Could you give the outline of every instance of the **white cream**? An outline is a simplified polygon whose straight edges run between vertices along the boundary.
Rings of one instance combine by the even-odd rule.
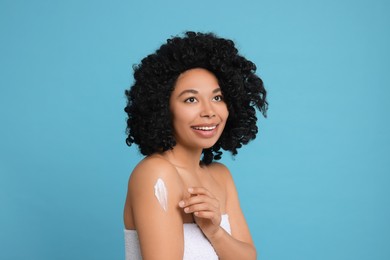
[[[167,190],[164,181],[160,178],[158,178],[154,187],[154,189],[155,195],[161,206],[164,210],[165,211],[167,211],[168,204],[167,195]]]

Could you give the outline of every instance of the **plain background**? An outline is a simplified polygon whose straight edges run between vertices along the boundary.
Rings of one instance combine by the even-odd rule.
[[[125,146],[124,90],[132,84],[132,67],[172,36],[187,30],[210,31],[234,40],[241,53],[256,63],[269,93],[269,118],[259,120],[260,132],[258,138],[240,151],[234,160],[225,152],[223,162],[229,166],[236,181],[242,205],[261,259],[274,260],[390,259],[390,90],[390,1],[378,0],[205,1],[168,1],[72,0],[62,1],[40,0],[0,0],[0,259],[124,259],[122,212],[129,174],[136,163],[142,158],[135,147]]]

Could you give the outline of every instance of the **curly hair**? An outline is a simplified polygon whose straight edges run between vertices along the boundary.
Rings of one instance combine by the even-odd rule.
[[[134,143],[138,145],[140,152],[144,155],[150,155],[154,153],[166,151],[173,148],[176,144],[173,132],[172,122],[169,107],[169,100],[177,79],[180,74],[190,69],[197,68],[203,68],[213,73],[217,78],[227,105],[229,114],[223,133],[213,147],[203,150],[202,163],[209,164],[214,160],[220,160],[222,153],[221,148],[236,155],[237,149],[255,138],[258,131],[255,107],[266,117],[266,113],[268,106],[266,99],[266,91],[263,85],[263,81],[255,74],[256,70],[255,64],[240,55],[232,40],[221,38],[212,33],[203,33],[187,31],[183,37],[173,37],[160,47],[156,52],[145,57],[139,65],[133,66],[135,82],[130,89],[125,91],[127,99],[127,105],[124,109],[128,116],[126,132],[127,134],[126,143],[130,146]]]

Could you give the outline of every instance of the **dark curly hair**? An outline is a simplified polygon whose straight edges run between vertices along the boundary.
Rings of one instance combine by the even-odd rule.
[[[256,112],[257,107],[265,117],[268,105],[262,80],[255,74],[256,68],[255,64],[240,55],[231,40],[217,37],[214,33],[199,33],[187,31],[183,37],[172,37],[155,52],[143,59],[139,65],[134,66],[134,83],[129,90],[124,91],[127,98],[127,105],[124,109],[128,116],[126,131],[127,135],[126,142],[129,146],[134,143],[138,145],[141,153],[147,155],[172,149],[176,143],[173,132],[169,103],[170,96],[174,88],[177,79],[180,74],[190,69],[197,68],[203,68],[213,73],[217,78],[229,111],[229,115],[223,133],[214,146],[203,150],[202,162],[208,164],[221,158],[221,148],[236,155],[237,149],[255,138],[258,131]]]

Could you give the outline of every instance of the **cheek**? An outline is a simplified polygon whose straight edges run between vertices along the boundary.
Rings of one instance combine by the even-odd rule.
[[[229,113],[226,103],[221,110],[221,111],[220,113],[222,118],[226,121],[229,115]]]
[[[229,115],[229,112],[227,106],[225,106],[226,116],[227,119]]]
[[[198,115],[198,111],[192,107],[186,106],[179,106],[181,107],[177,107],[175,114],[175,119],[176,117],[177,121],[184,122],[188,122]]]
[[[193,111],[190,111],[192,110],[181,107],[176,107],[174,111],[176,112],[172,113],[172,120],[173,124],[175,127],[176,128],[184,127],[190,123],[192,117]]]

